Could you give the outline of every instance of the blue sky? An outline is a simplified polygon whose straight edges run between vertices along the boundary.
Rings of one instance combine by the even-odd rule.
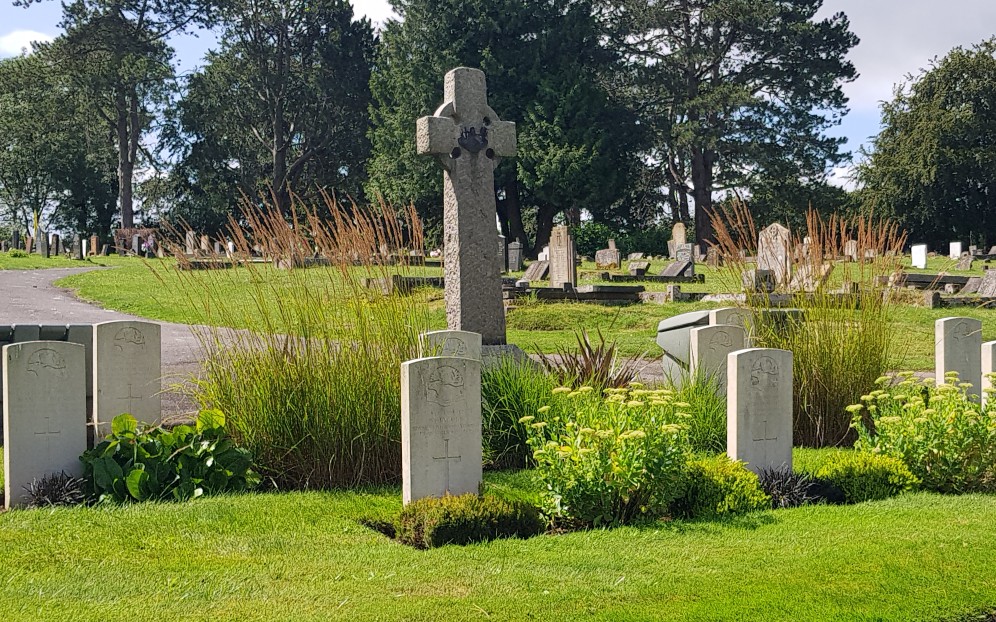
[[[927,67],[932,58],[945,55],[954,46],[967,46],[996,35],[996,0],[829,0],[825,0],[821,15],[828,15],[841,11],[848,15],[852,29],[862,41],[849,55],[861,76],[844,88],[849,98],[851,111],[832,134],[848,138],[847,148],[854,151],[879,131],[879,102],[890,98],[895,84]],[[9,0],[0,0],[0,56],[16,54],[33,39],[57,35],[61,8],[56,0],[46,0],[27,9],[13,7]],[[173,42],[181,69],[188,70],[197,65],[213,41],[210,37],[195,38],[187,36]],[[354,10],[359,15],[367,15],[377,24],[393,15],[386,0],[354,0]],[[846,169],[838,172],[839,177],[846,177]]]

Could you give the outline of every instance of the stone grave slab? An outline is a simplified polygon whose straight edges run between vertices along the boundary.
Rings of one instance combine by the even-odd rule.
[[[142,423],[155,424],[161,421],[161,330],[158,324],[139,321],[115,321],[95,324],[93,328],[94,358],[93,371],[93,423],[99,436],[106,433],[113,418],[121,413],[129,413]]]
[[[959,293],[961,295],[977,294],[979,290],[982,281],[982,277],[969,277],[968,281],[962,288]]]
[[[947,372],[958,372],[959,382],[971,383],[973,388],[968,390],[969,394],[979,395],[981,391],[981,364],[982,324],[980,320],[958,317],[939,318],[935,323],[935,376],[938,383],[942,382]]]
[[[609,248],[596,251],[595,258],[596,269],[618,269],[621,265],[621,252],[616,249]]]
[[[631,261],[628,266],[628,273],[632,276],[644,276],[650,268],[650,261]]]
[[[704,377],[713,378],[717,381],[719,393],[725,395],[727,390],[727,357],[732,352],[744,349],[746,341],[745,329],[740,326],[727,324],[716,324],[707,326],[692,328],[690,334],[689,368],[691,375],[695,377],[700,374]]]
[[[86,412],[84,346],[65,342],[32,341],[3,346],[2,355],[5,362],[3,374],[4,482],[5,504],[7,508],[22,506],[28,501],[24,487],[45,476],[64,472],[74,476],[82,475],[82,465],[78,458],[87,448],[85,417]]]
[[[482,360],[482,339],[480,334],[463,331],[440,330],[423,333],[420,337],[420,346],[423,357],[462,357]]]
[[[401,365],[402,477],[403,504],[427,497],[438,497],[480,492],[482,478],[481,362],[475,359],[451,357],[430,357],[406,362]]]
[[[554,288],[560,288],[568,284],[572,286],[577,286],[576,252],[575,252],[574,241],[567,226],[560,225],[553,228],[550,240],[550,270],[549,274],[550,286]]]
[[[523,275],[523,280],[529,281],[531,282],[544,280],[548,274],[549,268],[549,261],[539,260],[530,264],[526,269]]]
[[[659,276],[666,277],[694,277],[694,262],[687,260],[682,261],[676,261],[669,264],[660,272]]]
[[[978,291],[979,297],[996,297],[996,269],[989,270],[986,270],[981,278],[981,280]]]
[[[732,460],[743,460],[754,473],[767,468],[792,467],[793,406],[792,397],[792,353],[784,350],[755,348],[736,351],[728,354],[727,433],[727,453]]]

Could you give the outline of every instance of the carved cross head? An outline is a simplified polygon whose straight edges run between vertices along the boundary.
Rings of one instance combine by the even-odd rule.
[[[445,77],[444,102],[433,115],[418,119],[416,140],[418,155],[434,155],[444,164],[463,158],[485,157],[496,164],[499,157],[516,155],[516,135],[514,123],[502,121],[487,103],[485,72],[473,68],[461,67],[449,71]]]

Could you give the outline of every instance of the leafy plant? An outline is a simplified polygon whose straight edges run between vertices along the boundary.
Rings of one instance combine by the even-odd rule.
[[[892,457],[860,451],[843,451],[830,456],[817,471],[816,477],[827,481],[843,492],[846,503],[857,503],[888,498],[917,488],[920,482],[901,460]]]
[[[673,388],[676,402],[684,404],[683,411],[689,415],[687,421],[689,442],[693,453],[714,454],[725,453],[727,446],[727,402],[725,397],[719,390],[718,379],[703,373],[694,375],[684,372]]]
[[[689,417],[682,409],[688,405],[676,402],[670,390],[649,390],[635,384],[632,388],[605,389],[605,398],[588,385],[575,390],[565,387],[555,389],[551,404],[540,409],[541,422],[531,415],[522,420],[529,425],[531,446],[536,464],[535,475],[543,485],[547,509],[555,520],[587,526],[603,526],[629,523],[641,516],[659,516],[664,514],[682,476],[689,453],[685,420]]]
[[[23,250],[19,249],[10,249],[7,253],[9,258],[25,258],[29,256],[28,253]]]
[[[26,506],[35,508],[79,505],[85,501],[85,479],[71,476],[62,472],[57,474],[50,474],[34,480],[23,488],[28,493],[29,499]]]
[[[844,493],[828,482],[814,477],[809,473],[794,471],[788,466],[761,469],[758,475],[761,488],[771,499],[773,509],[790,508],[810,504],[824,502],[834,504],[845,503]]]
[[[413,547],[425,549],[451,544],[463,545],[471,543],[511,537],[526,538],[543,533],[544,523],[537,508],[522,501],[512,501],[492,496],[468,495],[420,499],[407,505],[396,520],[394,530],[398,540]]]
[[[523,468],[532,465],[532,452],[527,444],[529,436],[527,426],[519,421],[524,417],[535,414],[543,406],[550,402],[552,389],[556,387],[554,379],[530,361],[524,363],[509,357],[501,357],[495,364],[486,366],[482,369],[482,392],[483,440],[486,463],[495,468]]]
[[[761,488],[757,475],[747,469],[743,462],[730,460],[725,454],[719,456],[699,458],[690,461],[679,493],[671,505],[671,511],[675,516],[685,518],[710,518],[770,509],[772,500]]]
[[[88,496],[100,502],[109,501],[186,500],[208,494],[246,491],[258,485],[259,477],[252,468],[252,460],[249,452],[236,446],[225,432],[225,416],[217,410],[204,410],[199,413],[195,426],[180,425],[169,429],[159,426],[142,428],[132,415],[123,414],[113,418],[111,434],[81,457]]]
[[[589,386],[600,388],[619,388],[624,387],[635,381],[644,364],[643,356],[619,362],[616,351],[616,341],[607,342],[600,329],[596,329],[598,343],[594,343],[585,329],[574,333],[578,344],[577,349],[559,347],[553,356],[539,352],[540,361],[544,368],[562,384],[574,387]]]
[[[952,373],[939,385],[931,379],[917,380],[912,373],[899,374],[898,382],[884,377],[879,379],[880,388],[862,397],[863,404],[854,404],[847,409],[853,418],[851,423],[858,432],[857,449],[896,458],[902,461],[922,483],[925,489],[948,493],[958,493],[996,490],[996,403],[991,394],[984,409],[966,393],[970,386],[958,383],[957,375]]]

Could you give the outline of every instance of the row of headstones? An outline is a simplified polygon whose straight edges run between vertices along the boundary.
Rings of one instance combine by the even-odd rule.
[[[88,434],[105,435],[114,416],[127,411],[141,421],[155,423],[161,419],[161,340],[159,324],[136,321],[116,321],[89,325],[49,326],[20,325],[0,328],[0,341],[11,342],[2,347],[3,424],[4,496],[7,509],[26,503],[26,487],[43,477],[64,472],[72,476],[81,474],[79,456],[88,448]]]
[[[231,257],[235,252],[236,248],[235,243],[231,240],[216,240],[212,243],[211,238],[207,235],[201,235],[198,242],[198,238],[195,232],[191,230],[185,231],[184,248],[184,254],[188,256],[201,255],[224,255]]]
[[[84,239],[79,235],[75,235],[69,249],[65,248],[62,236],[55,234],[47,234],[43,232],[34,237],[28,236],[22,240],[20,232],[14,230],[9,241],[0,241],[0,252],[7,252],[12,249],[23,250],[41,255],[47,258],[53,256],[59,256],[67,254],[72,258],[81,260],[90,255],[96,255],[99,244],[99,236],[93,236],[88,240]],[[101,251],[103,255],[109,255],[109,247],[104,245]]]
[[[407,504],[420,498],[479,493],[482,483],[481,335],[459,331],[436,331],[422,335],[423,354],[431,355],[403,363],[401,369],[402,413],[402,462],[403,502]],[[723,371],[723,386],[728,395],[728,454],[734,459],[743,460],[754,470],[791,464],[792,434],[792,353],[781,350],[744,348],[744,329],[736,325],[717,325],[698,329],[697,340],[703,345],[694,355],[698,365]]]

